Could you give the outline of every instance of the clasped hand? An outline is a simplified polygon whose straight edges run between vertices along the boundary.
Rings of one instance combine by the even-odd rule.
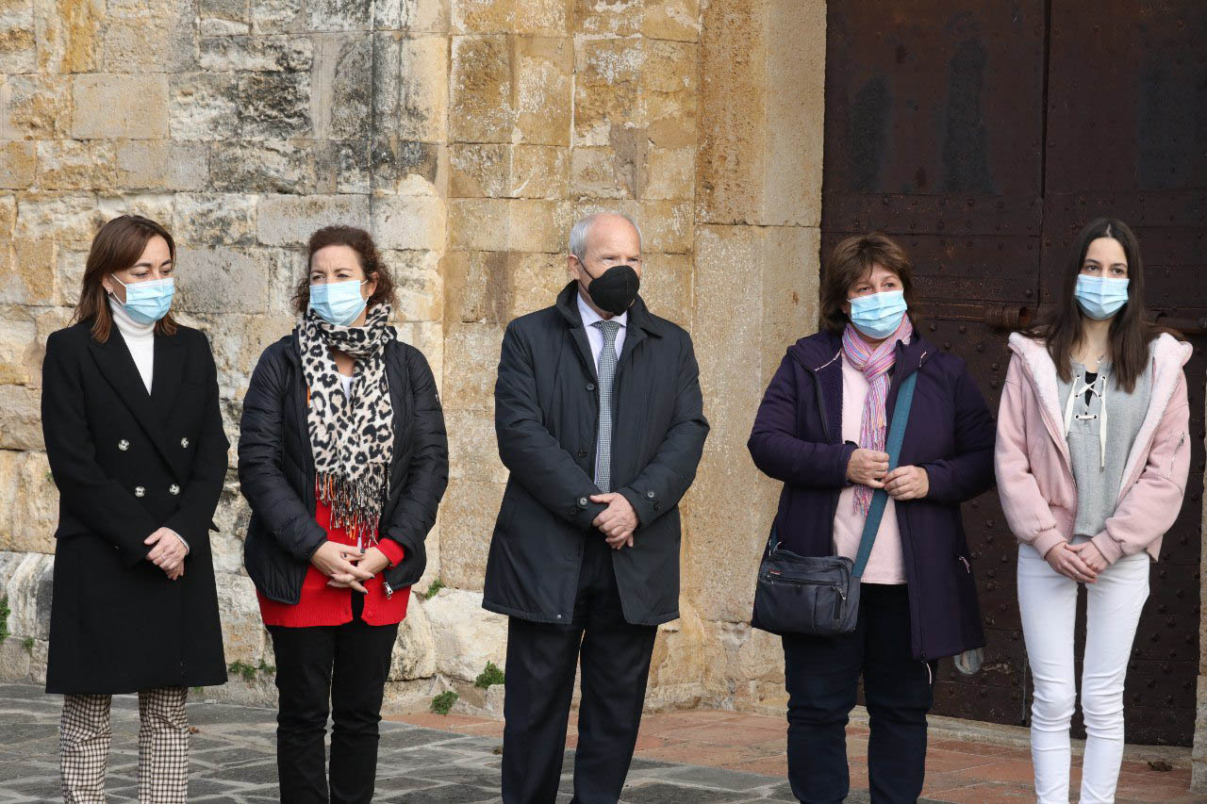
[[[176,580],[184,574],[184,559],[189,551],[185,544],[175,531],[165,527],[160,527],[144,540],[144,544],[153,546],[146,559],[164,571],[170,580]]]
[[[603,533],[609,546],[617,551],[625,546],[632,547],[634,543],[634,532],[639,523],[635,510],[625,497],[618,493],[606,493],[591,496],[589,501],[609,506],[593,520],[592,525]]]
[[[885,452],[863,449],[855,449],[848,462],[846,477],[850,482],[874,489],[884,489],[889,496],[898,501],[905,501],[925,498],[929,492],[929,478],[925,469],[917,466],[900,466],[889,472],[889,455]]]
[[[1061,541],[1049,549],[1044,558],[1055,571],[1075,581],[1092,584],[1096,582],[1097,575],[1108,567],[1108,563],[1096,546],[1091,542],[1073,544]]]
[[[328,541],[319,547],[311,557],[311,562],[321,573],[329,578],[328,585],[335,588],[351,588],[363,594],[368,592],[361,582],[372,578],[389,564],[389,560],[382,551],[375,547],[364,550],[351,546]]]

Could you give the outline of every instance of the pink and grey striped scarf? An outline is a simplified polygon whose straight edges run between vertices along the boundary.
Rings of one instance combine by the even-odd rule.
[[[895,363],[895,348],[897,341],[908,341],[914,331],[909,318],[905,316],[897,330],[874,348],[867,344],[857,330],[850,324],[845,328],[842,341],[846,359],[865,376],[870,386],[862,412],[859,442],[859,448],[881,452],[885,451],[887,428],[886,403],[889,387],[889,371]],[[854,509],[866,517],[874,492],[869,486],[856,485],[854,493]]]

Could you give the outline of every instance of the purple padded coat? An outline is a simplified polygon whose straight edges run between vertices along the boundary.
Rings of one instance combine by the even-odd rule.
[[[908,345],[899,342],[887,406],[890,422],[900,380],[917,370],[918,379],[899,464],[926,468],[930,486],[927,498],[896,504],[909,594],[913,658],[928,661],[985,645],[975,584],[959,505],[994,486],[995,420],[962,360],[916,334]],[[842,442],[842,336],[824,331],[802,339],[790,347],[763,398],[747,445],[755,463],[762,472],[784,483],[774,524],[780,546],[803,556],[833,555],[833,523],[840,493],[847,484],[846,467],[856,444]]]

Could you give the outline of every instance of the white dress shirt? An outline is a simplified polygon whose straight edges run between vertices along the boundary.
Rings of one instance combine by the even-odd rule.
[[[586,303],[580,290],[576,295],[578,309],[586,331],[595,367],[598,372],[599,359],[604,343],[604,334],[600,328],[593,326],[595,322],[605,320],[593,309]],[[627,311],[623,314],[614,316],[608,320],[618,323],[620,327],[615,337],[615,352],[618,360],[622,352],[627,329]]]

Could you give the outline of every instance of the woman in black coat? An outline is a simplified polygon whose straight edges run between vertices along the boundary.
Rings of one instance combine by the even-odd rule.
[[[175,323],[168,313],[174,288],[174,240],[158,223],[132,215],[108,221],[92,242],[73,325],[50,335],[43,367],[42,419],[47,455],[60,496],[46,692],[64,694],[61,734],[61,767],[66,801],[102,801],[109,736],[110,695],[139,692],[139,800],[185,802],[187,793],[188,727],[184,706],[188,687],[225,683],[226,671],[208,532],[225,477],[228,443],[222,428],[215,366],[205,335]]]
[[[245,397],[239,448],[239,477],[253,513],[245,545],[245,566],[257,589],[262,616],[273,638],[279,695],[278,762],[282,802],[370,802],[374,790],[380,710],[399,623],[405,617],[410,586],[421,578],[426,562],[424,541],[433,524],[448,478],[447,437],[434,378],[422,353],[399,340],[389,323],[394,287],[369,234],[359,229],[339,226],[318,230],[309,241],[308,273],[298,287],[296,302],[301,319],[294,332],[264,351]],[[324,736],[329,710],[334,717],[329,779],[325,765]]]

